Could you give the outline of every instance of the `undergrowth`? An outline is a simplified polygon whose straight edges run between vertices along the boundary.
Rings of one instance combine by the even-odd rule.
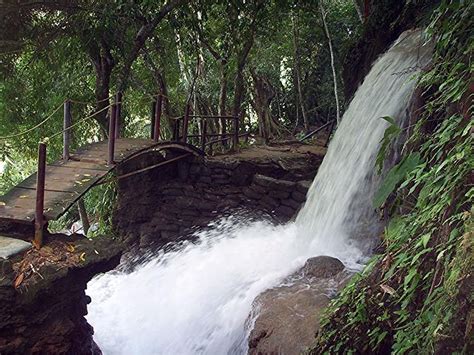
[[[416,123],[405,146],[403,159],[387,175],[391,182],[383,184],[375,203],[390,211],[391,220],[384,234],[384,253],[374,256],[361,274],[355,277],[328,309],[315,345],[310,352],[314,354],[357,353],[392,353],[397,354],[414,353],[474,353],[473,311],[474,291],[473,185],[474,177],[472,103],[472,70],[471,55],[473,48],[471,20],[474,4],[466,1],[443,1],[433,15],[433,20],[426,31],[437,40],[432,66],[421,75],[419,87],[423,92],[425,103],[419,112]],[[388,195],[395,197],[387,200]]]

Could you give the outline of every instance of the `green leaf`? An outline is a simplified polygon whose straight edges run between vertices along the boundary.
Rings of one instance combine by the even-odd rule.
[[[426,247],[429,241],[431,234],[432,233],[428,233],[424,235],[421,238],[423,246],[423,247],[427,248]]]
[[[400,127],[398,126],[393,118],[389,116],[380,117],[389,123],[389,125],[386,129],[383,137],[380,141],[381,145],[377,155],[376,162],[376,166],[379,174],[382,170],[384,161],[391,143],[396,137],[398,137],[401,131]]]
[[[374,208],[379,208],[385,202],[388,197],[395,189],[398,184],[411,172],[422,162],[420,156],[418,152],[407,155],[399,164],[398,164],[393,167],[388,173],[374,197],[374,201],[373,202]]]

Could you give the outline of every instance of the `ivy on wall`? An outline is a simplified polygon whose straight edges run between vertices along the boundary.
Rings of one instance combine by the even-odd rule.
[[[468,353],[474,350],[473,320],[474,284],[474,225],[472,204],[474,193],[474,175],[472,103],[472,66],[473,38],[470,18],[474,9],[473,3],[464,1],[443,1],[435,11],[427,31],[437,41],[432,66],[421,76],[419,86],[422,90],[425,101],[410,138],[405,146],[404,158],[388,174],[374,202],[376,206],[383,205],[391,211],[391,220],[384,234],[384,253],[375,256],[360,275],[356,276],[329,308],[314,346],[309,352],[314,354],[325,353]],[[386,201],[389,195],[395,196],[390,203]]]

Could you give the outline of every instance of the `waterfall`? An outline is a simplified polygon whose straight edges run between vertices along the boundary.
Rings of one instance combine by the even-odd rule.
[[[337,257],[349,268],[359,268],[369,252],[370,244],[381,228],[371,202],[379,179],[374,173],[374,161],[387,123],[380,117],[391,116],[401,123],[404,119],[415,84],[411,77],[426,63],[429,52],[423,44],[420,30],[405,33],[375,64],[356,93],[337,130],[317,175],[308,193],[308,199],[295,221],[282,226],[275,226],[263,221],[250,223],[235,216],[217,221],[212,230],[198,233],[198,242],[185,242],[172,251],[159,254],[130,273],[114,272],[96,277],[89,283],[88,292],[92,299],[87,319],[95,330],[95,340],[105,354],[240,354],[246,352],[246,335],[245,324],[255,297],[265,290],[276,285],[288,275],[303,265],[307,258],[318,255],[329,255]]]

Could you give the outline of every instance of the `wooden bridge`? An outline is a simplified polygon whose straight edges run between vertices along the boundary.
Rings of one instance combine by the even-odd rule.
[[[234,145],[239,144],[239,137],[238,118],[230,116],[203,116],[191,115],[189,103],[186,107],[184,116],[176,118],[172,141],[160,142],[162,96],[158,95],[152,114],[151,139],[121,138],[119,132],[122,95],[117,94],[109,116],[109,132],[107,140],[86,145],[82,147],[73,154],[69,152],[71,130],[74,125],[71,120],[70,101],[64,102],[63,155],[62,159],[46,165],[47,142],[39,142],[38,155],[38,171],[20,183],[5,195],[0,198],[0,222],[19,224],[34,224],[35,228],[34,246],[41,247],[44,228],[48,221],[57,219],[84,196],[92,187],[102,182],[105,176],[121,164],[132,158],[151,150],[170,150],[183,153],[176,157],[132,173],[137,173],[169,163],[191,155],[200,156],[205,154],[206,148],[220,142],[225,142],[231,139]],[[215,134],[207,134],[207,119],[228,119],[233,121],[234,132],[219,135]],[[200,135],[188,135],[189,121],[196,118],[200,120]],[[200,148],[188,143],[188,138],[197,138]]]

